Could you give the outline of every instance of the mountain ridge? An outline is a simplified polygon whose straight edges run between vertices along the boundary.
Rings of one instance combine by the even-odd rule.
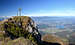
[[[23,38],[28,39],[33,43],[36,43],[38,45],[63,45],[59,43],[53,43],[41,40],[41,34],[39,33],[37,25],[35,23],[30,17],[26,16],[17,16],[10,18],[4,21],[2,21],[2,25],[0,25],[4,27],[1,27],[2,31],[6,32],[4,34],[3,32],[4,38],[9,37],[10,37],[10,39],[14,40],[20,37],[25,37]],[[55,38],[56,38],[56,37],[55,36]],[[34,45],[35,45],[36,44],[34,44]]]

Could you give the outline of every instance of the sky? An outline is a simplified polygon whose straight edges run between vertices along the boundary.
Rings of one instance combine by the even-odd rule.
[[[22,10],[22,16],[75,16],[75,0],[0,0],[0,16],[16,16],[18,11],[18,8],[21,8]]]

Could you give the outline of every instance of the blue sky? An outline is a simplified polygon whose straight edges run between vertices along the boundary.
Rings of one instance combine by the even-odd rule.
[[[22,15],[31,16],[75,16],[75,0],[0,0],[0,16],[16,16],[18,9],[18,8],[22,8]]]

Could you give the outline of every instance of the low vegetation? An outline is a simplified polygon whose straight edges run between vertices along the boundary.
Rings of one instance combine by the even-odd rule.
[[[16,16],[12,18],[8,18],[10,19],[4,21],[1,23],[0,24],[0,31],[1,31],[0,35],[0,39],[1,43],[0,44],[5,45],[5,44],[8,45],[64,45],[63,41],[61,40],[59,39],[61,38],[57,38],[53,36],[48,35],[44,36],[43,37],[41,41],[41,35],[38,30],[38,28],[36,28],[36,27],[33,20],[29,17],[27,16]],[[58,42],[59,42],[59,43],[58,44]]]

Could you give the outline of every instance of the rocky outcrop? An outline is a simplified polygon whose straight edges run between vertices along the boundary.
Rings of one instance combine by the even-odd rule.
[[[15,39],[21,37],[28,38],[32,41],[40,42],[41,40],[41,34],[40,34],[36,25],[32,19],[30,17],[26,16],[17,16],[10,18],[6,21],[3,21],[3,26],[2,24],[3,28],[2,26],[3,29],[1,30],[5,31],[5,35],[11,38],[11,39]]]

